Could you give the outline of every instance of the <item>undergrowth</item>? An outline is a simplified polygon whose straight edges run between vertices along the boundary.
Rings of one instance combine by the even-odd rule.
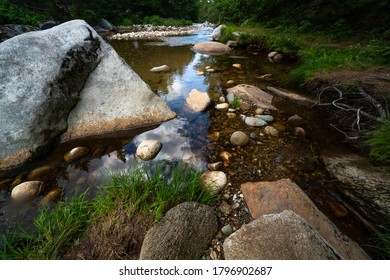
[[[300,31],[293,28],[266,28],[262,26],[226,26],[222,31],[221,43],[230,40],[237,40],[237,44],[239,48],[255,47],[267,51],[276,51],[282,53],[289,59],[297,62],[296,67],[290,72],[290,80],[298,84],[304,84],[317,74],[329,71],[337,70],[350,69],[354,70],[367,68],[378,65],[390,64],[390,47],[384,40],[376,39],[372,39],[362,43],[351,43],[346,45],[342,45],[335,41],[325,37],[322,33],[315,34],[311,33],[303,35]]]
[[[389,165],[390,163],[390,121],[387,121],[386,123],[367,133],[367,138],[366,142],[370,149],[370,156],[375,163]]]
[[[70,199],[59,202],[54,210],[47,207],[43,208],[34,222],[35,230],[31,233],[16,227],[11,233],[3,234],[3,243],[0,249],[0,259],[60,259],[65,249],[71,245],[73,241],[82,236],[93,223],[104,217],[113,217],[113,213],[119,208],[126,211],[132,215],[143,214],[155,216],[155,222],[159,221],[164,215],[166,211],[178,204],[187,201],[194,201],[204,204],[211,204],[214,200],[214,196],[200,186],[200,172],[180,164],[174,167],[161,163],[152,168],[142,167],[131,167],[127,170],[120,171],[109,175],[106,183],[101,186],[96,196],[89,201],[86,193],[75,195]]]

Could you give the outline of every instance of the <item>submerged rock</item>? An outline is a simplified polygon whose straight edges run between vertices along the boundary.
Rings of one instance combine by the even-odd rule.
[[[12,189],[11,196],[14,200],[29,200],[33,198],[42,193],[43,193],[45,186],[44,182],[40,181],[26,181],[16,186]]]
[[[76,147],[64,154],[64,160],[68,163],[70,163],[76,160],[81,158],[89,153],[89,148],[85,147]]]
[[[28,175],[28,180],[33,181],[37,180],[42,179],[47,176],[54,172],[54,167],[50,166],[41,166],[43,167],[39,167],[31,171],[30,172]]]
[[[312,99],[310,98],[296,93],[284,91],[268,86],[267,89],[270,92],[275,95],[279,96],[299,105],[310,107],[314,106],[317,103]]]
[[[166,72],[170,71],[170,69],[168,65],[160,65],[162,66],[152,67],[154,68],[150,69],[150,72]]]
[[[168,211],[165,216],[160,222],[155,224],[147,233],[143,242],[140,255],[140,260],[177,260],[200,259],[207,249],[217,230],[217,218],[212,207],[193,202],[186,202],[176,206]]]

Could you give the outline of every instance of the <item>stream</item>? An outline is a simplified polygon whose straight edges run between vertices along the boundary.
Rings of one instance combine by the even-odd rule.
[[[159,96],[168,104],[178,117],[149,130],[117,134],[58,145],[48,156],[22,168],[0,176],[0,182],[26,180],[29,172],[37,167],[50,165],[55,169],[44,180],[54,188],[60,188],[64,196],[70,195],[75,189],[82,190],[101,184],[108,174],[136,163],[135,152],[138,145],[145,139],[157,139],[163,143],[163,148],[151,163],[161,161],[172,162],[183,161],[199,169],[206,170],[207,164],[219,161],[220,152],[227,151],[235,156],[229,165],[221,169],[227,174],[229,183],[226,192],[232,197],[238,192],[240,184],[245,182],[270,181],[289,178],[302,188],[314,202],[342,231],[370,253],[366,246],[369,242],[369,232],[343,204],[353,207],[353,202],[347,200],[338,192],[336,180],[328,175],[321,162],[321,153],[326,150],[342,151],[350,148],[340,143],[340,138],[327,125],[326,112],[301,107],[278,98],[274,98],[274,104],[279,110],[273,114],[275,120],[272,125],[281,132],[277,138],[264,135],[262,128],[246,126],[238,116],[231,119],[211,106],[205,113],[194,113],[185,105],[185,98],[192,89],[208,92],[215,105],[221,96],[226,95],[227,81],[232,79],[235,84],[249,84],[265,90],[266,86],[287,87],[287,75],[293,65],[286,63],[271,63],[266,59],[267,54],[257,50],[237,50],[228,54],[211,56],[194,52],[191,48],[196,43],[210,40],[211,28],[202,28],[193,36],[168,37],[155,41],[108,40],[118,53],[151,88]],[[0,192],[0,231],[5,230],[17,222],[27,225],[39,210],[40,197],[26,205],[17,205],[11,201],[9,189],[2,188]],[[259,137],[257,144],[239,148],[232,147],[229,143],[229,137],[237,129],[249,134],[254,133]],[[89,155],[71,164],[66,164],[63,159],[64,153],[75,146],[87,146],[90,151]],[[305,137],[297,137],[287,122],[287,118],[298,113],[304,120]],[[238,228],[250,219],[244,207],[229,218],[234,227]],[[151,73],[150,68],[167,64],[172,71],[161,73]],[[197,77],[198,72],[205,70],[208,65],[216,71]],[[210,135],[218,131],[221,135],[219,141],[211,141]],[[258,78],[265,74],[271,74],[272,79],[265,81]],[[242,71],[231,66],[236,63],[242,64]],[[220,226],[226,223],[225,218],[220,215]],[[217,209],[222,202],[223,197],[216,204]],[[227,202],[231,203],[233,198],[229,198]]]

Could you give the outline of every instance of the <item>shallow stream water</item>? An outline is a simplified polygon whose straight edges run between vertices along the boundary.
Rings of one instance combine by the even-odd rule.
[[[326,124],[325,114],[315,109],[307,109],[276,98],[274,102],[278,109],[273,125],[278,127],[281,132],[278,137],[269,137],[263,134],[263,129],[245,126],[239,116],[231,119],[211,106],[205,113],[194,113],[185,105],[185,98],[192,89],[208,92],[214,103],[222,96],[226,94],[226,82],[233,79],[236,84],[246,83],[263,89],[270,85],[284,88],[287,84],[287,74],[293,65],[285,63],[273,64],[266,59],[267,54],[257,50],[247,51],[235,51],[229,54],[211,56],[194,52],[191,48],[195,43],[210,40],[210,29],[204,29],[192,36],[176,37],[168,37],[158,41],[108,41],[119,54],[151,88],[157,94],[177,113],[178,117],[146,132],[141,131],[116,134],[59,145],[50,155],[27,166],[7,174],[0,174],[0,181],[8,180],[14,181],[17,176],[22,180],[26,180],[29,171],[40,166],[51,165],[55,170],[43,180],[53,186],[61,188],[65,196],[77,189],[83,189],[101,184],[107,174],[127,167],[136,161],[134,154],[137,146],[143,139],[159,139],[163,144],[163,148],[153,162],[164,160],[168,162],[182,160],[200,169],[207,169],[207,163],[219,161],[219,154],[223,151],[227,151],[234,155],[230,165],[222,167],[229,180],[228,192],[233,193],[238,190],[240,184],[249,181],[271,181],[285,178],[289,178],[299,185],[325,214],[345,233],[364,247],[368,242],[369,233],[362,223],[344,206],[354,204],[344,199],[337,190],[337,182],[327,174],[321,163],[320,153],[328,149],[349,149],[340,144],[340,140]],[[39,208],[39,198],[22,208],[14,204],[9,198],[10,190],[4,188],[0,193],[0,228],[4,229],[15,221],[30,221]],[[237,129],[249,134],[254,131],[260,139],[253,145],[241,148],[232,147],[229,143],[229,137]],[[63,160],[63,154],[75,146],[87,146],[90,150],[89,156],[67,165]],[[304,128],[306,132],[306,138],[296,137],[293,130],[287,123],[288,117],[298,113],[305,121]],[[148,71],[153,67],[167,64],[172,71],[164,73],[153,73]],[[249,217],[232,217],[233,224],[238,228]],[[196,75],[199,71],[204,71],[207,65],[216,70],[201,77]],[[221,136],[219,140],[212,142],[207,136],[218,131]],[[272,74],[272,80],[264,81],[258,78],[265,74]],[[231,66],[235,63],[241,63],[242,71]]]

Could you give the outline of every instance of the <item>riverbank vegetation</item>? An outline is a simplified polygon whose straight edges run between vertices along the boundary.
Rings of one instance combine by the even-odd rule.
[[[115,225],[124,212],[131,217],[141,216],[145,218],[145,224],[152,216],[152,223],[160,220],[166,211],[182,202],[195,201],[204,204],[211,204],[215,197],[199,185],[201,172],[180,164],[173,167],[164,163],[160,163],[153,167],[133,167],[120,172],[109,174],[107,181],[92,199],[88,199],[90,192],[76,193],[67,199],[58,202],[54,210],[46,205],[34,220],[35,228],[26,230],[15,229],[14,233],[3,235],[4,243],[0,249],[0,259],[60,259],[68,247],[78,238],[84,235],[92,225],[96,226],[101,220],[105,220],[105,227],[99,229],[99,234],[103,235]]]

